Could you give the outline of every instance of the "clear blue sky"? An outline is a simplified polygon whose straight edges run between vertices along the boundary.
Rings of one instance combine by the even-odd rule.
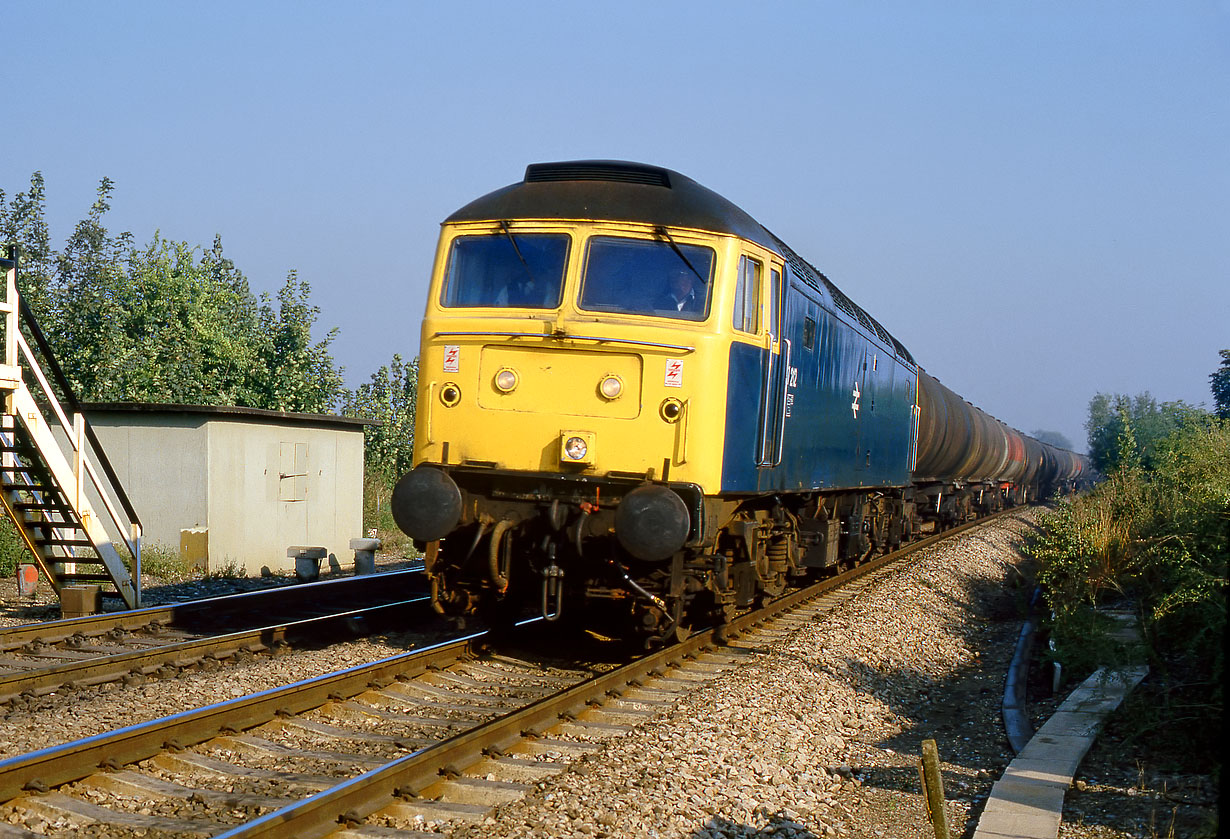
[[[215,233],[256,290],[276,291],[291,268],[310,281],[322,325],[341,327],[333,352],[354,387],[397,353],[414,357],[438,223],[462,203],[519,179],[529,162],[584,158],[632,159],[678,169],[741,205],[817,266],[904,342],[926,368],[968,399],[1021,430],[1057,429],[1083,449],[1085,407],[1094,392],[1151,392],[1159,399],[1209,403],[1208,377],[1230,339],[1230,3],[1221,2],[652,2],[588,3],[34,2],[7,0],[0,67],[5,110],[0,139],[0,185],[10,196],[26,188],[34,169],[45,174],[51,235],[57,248],[88,209],[100,177],[116,181],[109,229],[209,244]]]

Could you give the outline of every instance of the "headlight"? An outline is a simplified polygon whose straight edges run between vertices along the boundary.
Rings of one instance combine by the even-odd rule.
[[[599,384],[599,392],[606,400],[613,400],[617,398],[622,394],[623,386],[622,380],[618,376],[612,375],[608,375],[601,380]]]
[[[596,435],[592,432],[580,430],[562,430],[559,437],[559,459],[562,464],[591,466],[594,461]]]
[[[497,372],[494,379],[494,385],[496,389],[504,393],[508,393],[514,390],[518,383],[518,377],[515,371],[505,367]]]

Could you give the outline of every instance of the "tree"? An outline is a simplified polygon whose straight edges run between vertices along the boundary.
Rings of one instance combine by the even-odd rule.
[[[1166,442],[1174,432],[1205,423],[1210,415],[1205,411],[1182,401],[1159,403],[1147,391],[1132,397],[1126,395],[1098,393],[1090,402],[1088,419],[1085,424],[1088,435],[1089,454],[1095,468],[1104,474],[1109,474],[1119,466],[1125,451],[1121,444],[1126,431],[1141,465],[1148,470],[1154,468],[1156,460],[1165,448]]]
[[[383,366],[353,392],[346,394],[342,409],[344,415],[375,420],[378,424],[365,428],[365,446],[366,472],[378,476],[389,487],[412,467],[418,369],[418,358],[404,364],[401,357],[395,354],[390,365]]]
[[[54,265],[48,229],[44,219],[45,187],[43,176],[37,171],[32,174],[29,192],[17,193],[10,205],[6,203],[4,190],[0,190],[0,242],[21,244],[21,271],[18,279],[19,291],[28,304],[37,312],[41,313],[46,310],[48,289],[51,283]]]
[[[343,392],[341,371],[334,367],[328,348],[339,332],[336,328],[330,329],[322,340],[312,344],[311,330],[319,315],[319,308],[309,303],[310,287],[306,281],[299,280],[295,271],[291,271],[277,296],[279,307],[275,310],[267,295],[262,295],[260,313],[262,338],[257,368],[262,385],[260,397],[266,407],[276,410],[320,413],[328,411]]]
[[[1223,349],[1219,351],[1221,358],[1221,364],[1219,369],[1210,375],[1210,379],[1216,412],[1219,417],[1225,419],[1230,419],[1230,349]]]
[[[75,392],[85,401],[134,401],[243,406],[288,411],[327,412],[343,390],[341,374],[328,349],[338,330],[329,330],[321,341],[311,339],[320,309],[309,304],[310,286],[291,272],[274,302],[268,295],[254,296],[244,276],[224,254],[218,236],[208,250],[165,239],[157,231],[148,246],[135,247],[131,233],[112,235],[103,225],[114,183],[104,177],[87,217],[77,224],[61,252],[50,251],[43,216],[43,182],[36,172],[29,190],[6,205],[0,193],[0,235],[23,244],[22,288]]]
[[[1031,432],[1030,436],[1042,442],[1053,446],[1071,451],[1073,448],[1073,444],[1066,436],[1059,432],[1047,430],[1036,430]]]

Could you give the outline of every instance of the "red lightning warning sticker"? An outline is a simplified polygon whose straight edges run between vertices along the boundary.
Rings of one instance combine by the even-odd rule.
[[[667,359],[665,363],[665,370],[664,385],[668,387],[682,387],[683,365],[683,360],[679,359]]]
[[[459,372],[460,358],[460,347],[455,345],[445,345],[444,350],[443,371],[449,373],[454,373]]]

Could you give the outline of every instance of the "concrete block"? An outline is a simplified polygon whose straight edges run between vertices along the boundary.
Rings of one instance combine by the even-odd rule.
[[[296,576],[303,581],[313,581],[319,579],[321,562],[328,554],[327,548],[315,546],[292,546],[287,549],[287,557],[294,559]]]
[[[1018,756],[1019,759],[1049,763],[1054,773],[1060,775],[1074,776],[1081,761],[1094,741],[1092,737],[1044,737],[1036,735]]]
[[[1047,814],[1052,812],[1061,813],[1066,789],[1053,784],[1038,783],[1002,778],[993,785],[991,794],[987,804],[987,812],[1001,812],[1006,809],[1022,816]],[[991,801],[995,802],[994,808]]]
[[[182,561],[190,567],[208,574],[209,568],[209,533],[207,528],[191,528],[180,530],[180,554]]]
[[[1117,706],[1117,702],[1100,712],[1068,710],[1061,709],[1055,712],[1037,732],[1039,736],[1066,737],[1081,736],[1094,738],[1099,730],[1106,715]]]
[[[381,545],[381,540],[374,538],[356,538],[350,540],[349,546],[355,553],[355,575],[375,574],[375,552]]]
[[[985,812],[979,819],[974,839],[1043,839],[1043,837],[1056,837],[1059,831],[1061,816],[1059,811],[1044,813],[1024,813],[1006,810],[998,812]]]
[[[1022,750],[993,787],[972,839],[1053,839],[1058,835],[1065,792],[1082,759],[1093,743],[1103,720],[1147,673],[1147,667],[1142,666],[1116,671],[1101,668],[1074,691]]]
[[[1054,785],[1061,790],[1066,790],[1071,784],[1072,776],[1065,774],[1052,761],[1032,760],[1019,758],[1013,760],[1002,776],[1002,780]]]
[[[78,618],[98,614],[101,610],[101,585],[76,585],[63,587],[60,592],[61,600],[61,614],[63,618]]]

